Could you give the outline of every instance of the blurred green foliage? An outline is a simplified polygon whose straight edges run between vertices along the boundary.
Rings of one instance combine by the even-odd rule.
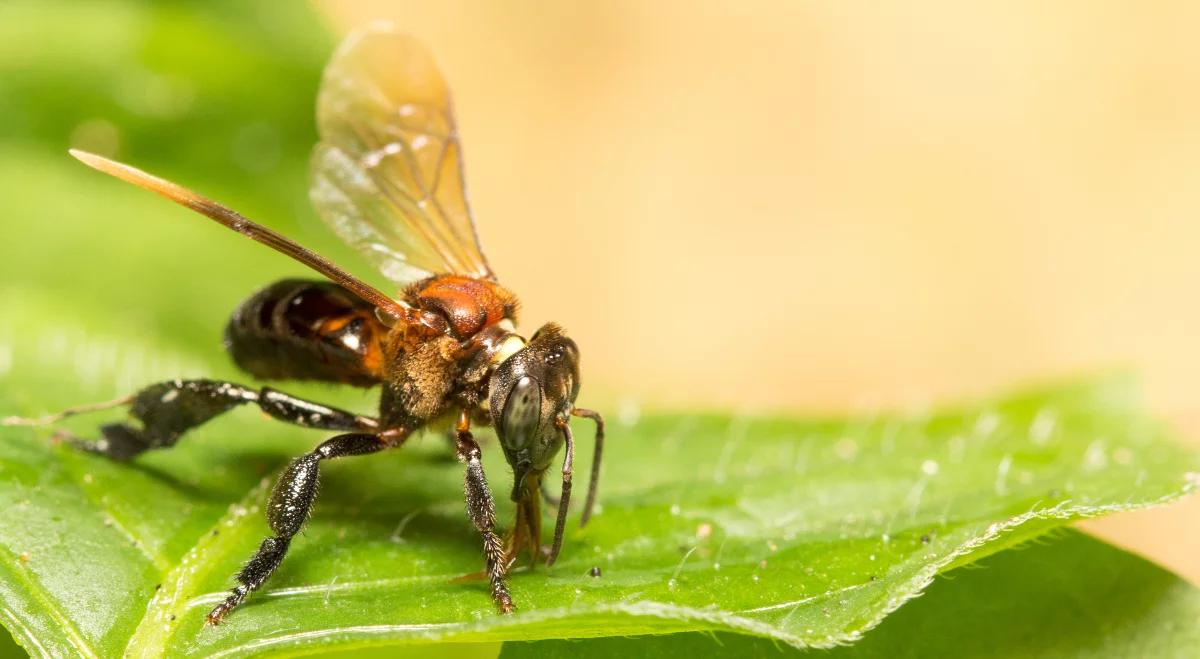
[[[307,201],[307,159],[314,140],[314,99],[321,68],[333,44],[314,13],[304,3],[251,2],[13,1],[0,3],[0,180],[7,181],[3,204],[4,239],[0,262],[0,285],[66,299],[79,308],[125,316],[127,323],[193,344],[204,340],[216,346],[221,317],[253,289],[283,274],[305,273],[303,268],[247,242],[216,234],[225,230],[84,167],[65,154],[71,145],[114,156],[203,192],[357,267],[362,263],[318,223]]]

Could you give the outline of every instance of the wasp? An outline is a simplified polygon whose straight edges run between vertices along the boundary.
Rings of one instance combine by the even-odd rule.
[[[377,416],[366,416],[293,396],[276,389],[203,379],[162,381],[111,403],[74,408],[37,422],[49,424],[72,414],[108,407],[127,407],[130,421],[101,425],[98,440],[58,433],[82,450],[125,462],[148,450],[171,447],[190,430],[237,406],[255,405],[275,420],[339,433],[283,469],[265,509],[271,533],[236,576],[236,587],[206,617],[215,625],[266,582],[283,560],[314,506],[322,462],[402,447],[417,431],[432,427],[450,427],[456,456],[465,466],[465,508],[481,538],[492,599],[502,614],[515,609],[505,573],[524,550],[552,566],[560,552],[570,499],[575,447],[569,420],[574,415],[595,422],[594,464],[581,523],[585,524],[594,509],[605,425],[600,413],[574,406],[580,389],[579,349],[557,324],[545,324],[527,339],[516,332],[518,299],[498,282],[481,249],[465,193],[460,142],[447,85],[431,57],[419,42],[383,24],[353,32],[338,48],[323,73],[317,104],[318,141],[311,158],[310,199],[322,218],[342,240],[365,254],[382,275],[400,287],[398,297],[385,294],[313,251],[211,199],[130,166],[76,149],[70,154],[94,169],[157,193],[300,262],[324,276],[325,280],[287,279],[273,283],[241,303],[225,328],[225,345],[237,367],[260,380],[310,380],[381,389]],[[504,538],[498,533],[494,501],[471,427],[491,425],[512,471],[516,521]],[[541,502],[544,476],[564,446],[557,517],[551,546],[541,546]]]

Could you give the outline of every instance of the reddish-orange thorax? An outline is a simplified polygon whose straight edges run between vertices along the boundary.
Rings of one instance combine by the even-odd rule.
[[[422,310],[438,313],[448,322],[451,334],[460,340],[465,340],[487,327],[508,319],[515,322],[517,301],[514,295],[494,282],[460,275],[436,275],[411,285],[405,292],[405,299],[412,306]]]

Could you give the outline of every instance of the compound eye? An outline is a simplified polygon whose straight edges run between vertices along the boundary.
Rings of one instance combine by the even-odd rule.
[[[532,377],[524,376],[514,385],[510,391],[501,416],[501,436],[505,445],[511,450],[520,450],[529,445],[538,427],[541,415],[541,393],[538,381]]]

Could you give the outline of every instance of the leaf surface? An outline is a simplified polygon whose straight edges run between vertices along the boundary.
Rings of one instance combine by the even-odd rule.
[[[203,628],[203,614],[222,598],[236,570],[268,532],[261,511],[270,482],[289,457],[308,450],[323,434],[280,426],[249,410],[238,410],[190,435],[176,447],[124,465],[50,445],[44,433],[18,427],[0,430],[0,562],[7,624],[27,647],[108,656],[126,650],[135,655],[217,656],[289,650],[308,645],[354,646],[440,640],[485,641],[721,630],[771,637],[795,646],[826,646],[855,640],[943,572],[1075,519],[1167,501],[1196,487],[1196,459],[1132,406],[1128,383],[1112,378],[1012,396],[934,414],[819,420],[659,414],[612,425],[600,513],[585,530],[572,525],[558,565],[515,572],[511,583],[520,614],[495,615],[482,583],[453,583],[454,578],[480,568],[478,540],[463,512],[461,474],[443,438],[433,435],[393,453],[330,463],[315,516],[268,587],[217,628]],[[71,359],[114,345],[115,381],[162,379],[198,357],[85,333],[65,333],[60,351],[35,350],[17,327],[11,380],[26,386],[0,392],[2,408],[30,413],[33,392],[53,401],[113,395],[71,380]],[[506,491],[508,472],[493,443],[486,463],[496,492]],[[46,307],[30,318],[62,318]],[[85,433],[89,419],[73,425]]]
[[[590,659],[594,657],[638,656],[648,659],[700,656],[716,659],[799,659],[812,656],[827,659],[901,659],[946,656],[979,658],[1027,657],[1031,659],[1151,657],[1195,657],[1200,650],[1200,590],[1171,573],[1133,555],[1076,532],[1054,534],[1038,543],[994,556],[936,580],[925,595],[905,606],[856,644],[826,651],[796,650],[761,638],[724,634],[688,634],[567,641],[518,642],[505,644],[500,659]]]

